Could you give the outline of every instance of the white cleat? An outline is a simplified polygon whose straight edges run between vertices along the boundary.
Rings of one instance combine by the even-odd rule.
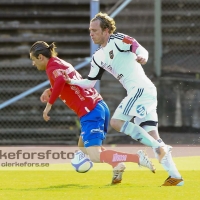
[[[118,163],[118,165],[117,166],[113,168],[113,174],[112,183],[110,184],[116,184],[121,183],[122,179],[122,176],[124,171],[126,167],[124,163]]]
[[[143,150],[139,150],[137,153],[139,157],[139,161],[138,165],[141,166],[149,168],[153,173],[155,173],[155,169],[156,170],[154,166],[150,160],[149,159],[147,155]]]

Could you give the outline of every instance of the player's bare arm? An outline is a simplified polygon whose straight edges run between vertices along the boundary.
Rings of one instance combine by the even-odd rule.
[[[48,89],[44,90],[44,91],[40,97],[40,101],[43,103],[44,103],[48,102],[50,97],[51,93],[50,89]]]
[[[45,121],[49,121],[50,120],[50,116],[49,118],[48,114],[50,112],[52,105],[49,103],[47,103],[45,108],[43,112],[43,118]]]

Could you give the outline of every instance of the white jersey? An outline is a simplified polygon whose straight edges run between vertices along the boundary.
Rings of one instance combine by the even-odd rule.
[[[98,49],[94,54],[92,58],[90,72],[88,76],[88,80],[100,80],[102,75],[105,70],[112,74],[123,86],[127,90],[127,94],[134,88],[144,88],[148,87],[150,88],[155,87],[151,81],[146,75],[141,65],[136,61],[137,55],[131,51],[131,44],[124,43],[122,40],[126,35],[121,33],[117,33],[110,36],[109,40],[106,46]],[[139,48],[144,49],[141,45]],[[138,55],[137,51],[136,52]]]

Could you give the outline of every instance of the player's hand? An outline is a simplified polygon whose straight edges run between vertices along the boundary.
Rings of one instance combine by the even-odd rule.
[[[71,83],[71,77],[70,79],[66,71],[67,70],[63,70],[62,72],[64,77],[64,79],[68,85],[69,84]]]
[[[62,71],[63,77],[64,79],[67,84],[70,84],[71,82],[71,78],[69,78],[69,77],[66,70],[60,70],[61,73]]]
[[[137,62],[143,65],[147,63],[147,60],[140,55],[138,55],[136,59]]]
[[[50,97],[49,93],[49,89],[48,89],[44,91],[40,97],[40,101],[43,103],[47,103],[48,102]]]
[[[45,121],[49,121],[50,119],[50,117],[49,117],[47,112],[45,111],[43,111],[43,118]]]
[[[52,104],[51,106],[51,104],[47,103],[45,110],[43,112],[43,118],[45,121],[49,121],[50,120],[50,116],[49,118],[48,114],[51,109]]]

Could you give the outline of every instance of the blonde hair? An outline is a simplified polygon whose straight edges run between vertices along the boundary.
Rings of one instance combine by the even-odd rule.
[[[115,23],[114,19],[109,16],[107,15],[109,14],[99,12],[98,15],[97,13],[93,19],[91,19],[91,22],[98,20],[100,21],[100,26],[102,30],[106,30],[104,29],[108,28],[110,34],[113,34],[116,29]]]

